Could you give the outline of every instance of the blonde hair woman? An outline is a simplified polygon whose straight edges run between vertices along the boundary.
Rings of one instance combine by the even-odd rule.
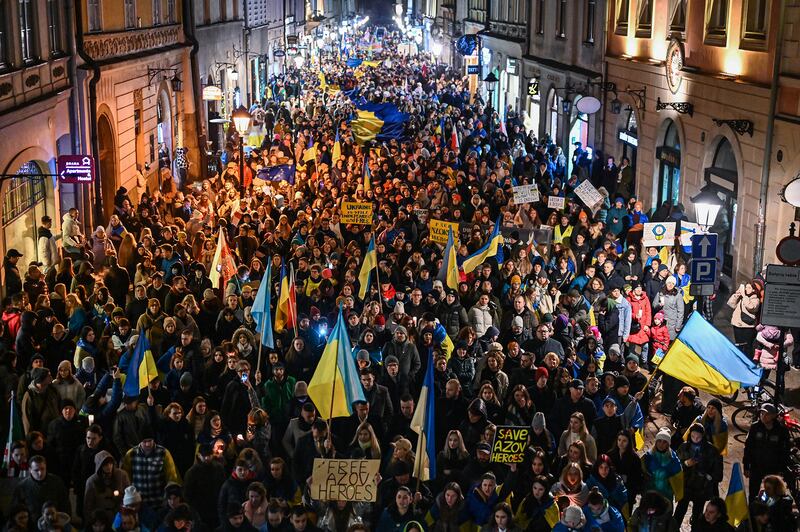
[[[588,460],[593,463],[597,457],[597,450],[595,441],[587,429],[583,414],[579,412],[575,412],[570,416],[568,428],[562,434],[559,441],[558,450],[558,455],[562,456],[566,455],[568,447],[573,443],[580,440],[584,445]]]
[[[350,444],[349,454],[351,458],[358,459],[381,459],[381,452],[380,445],[373,428],[369,422],[366,421],[361,423],[357,429],[354,437]]]

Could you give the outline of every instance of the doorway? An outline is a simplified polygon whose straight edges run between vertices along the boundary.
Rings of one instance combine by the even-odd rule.
[[[117,188],[117,176],[116,143],[112,125],[107,115],[102,114],[98,119],[99,167],[100,167],[101,189],[103,193],[103,207],[107,220],[113,212],[114,206],[114,198]]]

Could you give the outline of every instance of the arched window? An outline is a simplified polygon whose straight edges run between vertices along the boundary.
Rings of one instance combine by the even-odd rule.
[[[555,140],[557,139],[558,125],[558,120],[561,104],[561,100],[554,89],[551,89],[548,98],[548,114],[546,132],[550,135],[551,139]]]
[[[2,221],[4,226],[30,209],[45,198],[45,187],[42,172],[37,163],[30,161],[23,164],[17,172],[17,177],[12,178],[3,196],[3,204]]]
[[[656,152],[659,163],[657,179],[657,187],[654,196],[656,203],[656,208],[666,202],[676,205],[679,201],[681,174],[680,170],[681,152],[680,141],[677,126],[674,121],[668,119],[665,131],[663,144],[657,148]]]

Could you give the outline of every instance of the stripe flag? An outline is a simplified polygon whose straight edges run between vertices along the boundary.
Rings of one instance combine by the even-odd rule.
[[[502,264],[503,260],[503,256],[502,245],[504,241],[500,231],[501,218],[498,217],[493,230],[486,244],[477,251],[465,259],[462,265],[462,269],[465,274],[469,274],[491,257],[496,257],[497,264]]]
[[[20,411],[17,404],[14,391],[11,391],[11,395],[9,409],[9,428],[8,437],[4,451],[3,464],[2,468],[6,477],[12,477],[18,473],[12,470],[11,465],[11,449],[14,442],[24,439],[24,430],[20,415]]]
[[[739,462],[734,462],[732,468],[727,495],[725,501],[728,513],[729,524],[737,528],[739,524],[748,519],[748,508],[740,464]]]
[[[209,276],[213,288],[219,288],[221,283],[223,290],[228,280],[236,274],[236,265],[231,251],[226,240],[224,228],[220,228],[216,250],[212,262]]]
[[[281,267],[278,302],[276,306],[275,327],[275,331],[283,331],[294,327],[296,320],[296,299],[293,270],[287,275],[285,262]]]
[[[373,234],[367,249],[358,278],[359,282],[359,298],[363,301],[365,298],[369,287],[370,279],[370,275],[373,269],[377,267],[377,257],[375,247],[375,239]]]
[[[138,397],[142,389],[146,388],[153,379],[159,376],[158,371],[151,349],[150,342],[144,330],[139,330],[138,337],[127,371],[125,380],[123,386],[123,391],[126,396],[131,396]]]
[[[255,328],[261,335],[261,341],[263,345],[269,348],[275,348],[272,328],[271,305],[271,280],[272,260],[268,260],[265,272],[260,284],[252,306],[252,316],[256,324]]]
[[[435,426],[434,368],[433,353],[429,348],[426,375],[420,393],[418,402],[409,427],[419,435],[418,439],[413,472],[420,481],[428,481],[435,477],[436,465]]]

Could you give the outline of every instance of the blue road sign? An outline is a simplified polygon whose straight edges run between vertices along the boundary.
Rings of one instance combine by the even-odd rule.
[[[691,262],[691,282],[693,285],[706,284],[714,284],[716,279],[717,267],[717,263],[716,258],[706,259],[697,259],[693,258]]]
[[[699,233],[701,234],[696,234],[691,237],[691,248],[692,259],[716,259],[717,251],[717,234],[713,233]]]

